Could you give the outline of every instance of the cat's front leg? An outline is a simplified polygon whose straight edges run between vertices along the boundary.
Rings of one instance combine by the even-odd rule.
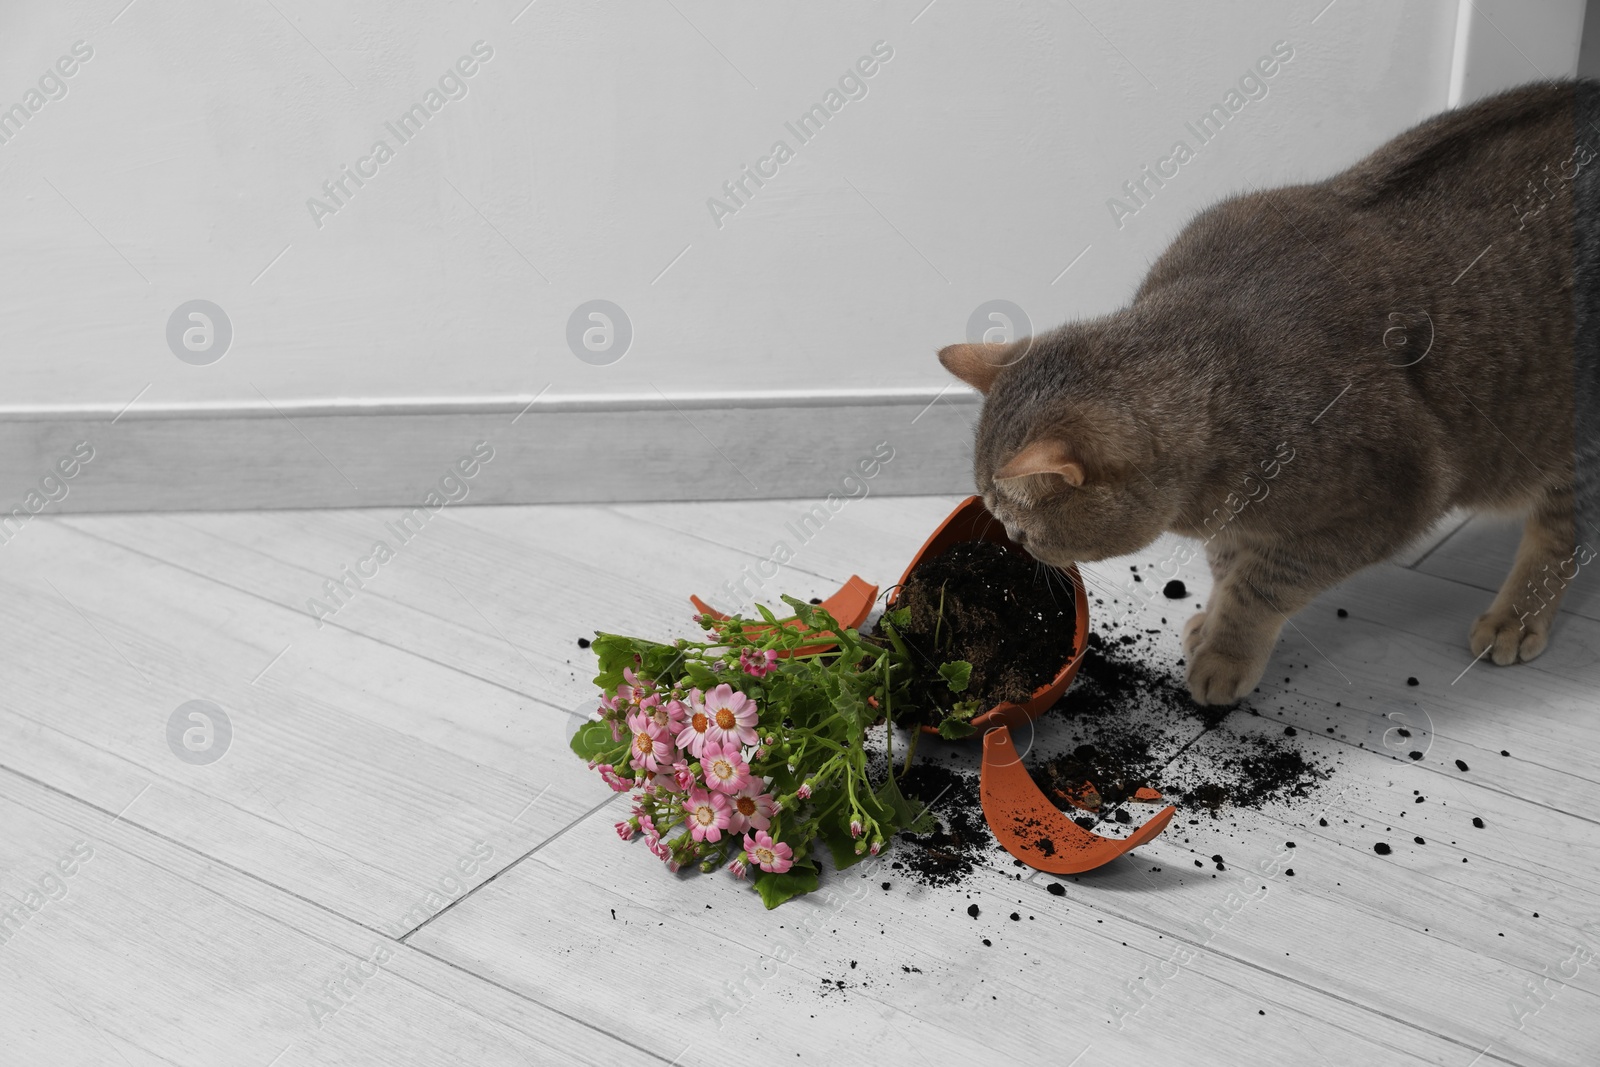
[[[1234,703],[1254,689],[1264,673],[1286,618],[1310,600],[1317,591],[1297,568],[1270,564],[1266,561],[1243,553],[1233,558],[1216,574],[1208,610],[1190,620],[1185,632],[1188,684],[1193,700],[1204,705],[1225,705]]]
[[[1497,666],[1535,659],[1546,648],[1555,616],[1568,585],[1582,568],[1594,559],[1595,553],[1587,544],[1576,544],[1573,517],[1573,498],[1569,488],[1550,493],[1530,512],[1513,566],[1490,609],[1475,621],[1469,634],[1469,647],[1476,658],[1488,653]]]
[[[1214,536],[1205,543],[1204,550],[1212,576],[1214,589],[1219,589],[1227,580],[1238,557],[1238,551],[1229,539]],[[1204,640],[1206,623],[1209,614],[1205,611],[1199,611],[1187,620],[1182,633],[1182,647],[1186,657],[1192,658],[1196,650]]]

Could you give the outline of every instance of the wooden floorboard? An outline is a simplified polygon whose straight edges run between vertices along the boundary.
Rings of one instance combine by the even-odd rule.
[[[1522,521],[1498,517],[1480,516],[1472,519],[1417,566],[1418,570],[1475,586],[1492,593],[1498,591],[1510,570],[1522,532]],[[1563,612],[1600,620],[1600,584],[1589,571],[1600,559],[1586,566],[1580,566],[1567,589],[1561,607]]]
[[[566,1016],[379,934],[214,859],[8,771],[0,771],[0,857],[6,893],[15,901],[39,889],[37,910],[7,926],[0,952],[0,1023],[7,1062],[74,1067],[85,1064],[272,1064],[281,1067],[331,1063],[480,1064],[665,1064],[667,1059],[615,1039],[590,1020]],[[343,981],[341,994],[327,984]]]
[[[1252,813],[1181,814],[1167,834],[1055,896],[1000,855],[955,889],[915,885],[885,865],[825,881],[826,893],[767,914],[746,887],[723,875],[675,878],[609,829],[621,805],[565,748],[565,737],[593,698],[578,638],[599,628],[665,636],[692,633],[687,595],[825,596],[853,572],[887,588],[957,497],[867,498],[651,505],[450,508],[402,543],[397,510],[75,516],[32,523],[0,558],[9,687],[0,704],[0,805],[6,806],[1,888],[18,899],[78,832],[106,843],[67,896],[0,949],[0,1002],[29,1062],[68,1062],[84,1046],[94,1062],[175,1063],[302,1062],[721,1062],[733,1047],[764,1062],[968,1062],[1002,1056],[1059,1063],[1248,1063],[1263,1050],[1298,1063],[1573,1064],[1600,1048],[1600,984],[1593,963],[1564,974],[1576,943],[1600,948],[1600,779],[1589,756],[1599,744],[1600,623],[1575,588],[1548,652],[1530,666],[1472,665],[1465,634],[1508,566],[1516,532],[1479,521],[1446,523],[1405,553],[1327,593],[1287,626],[1260,690],[1217,731],[1170,729],[1158,743],[1177,779],[1243,735],[1296,728],[1299,744],[1330,776],[1310,798]],[[1085,567],[1098,623],[1124,615],[1159,632],[1154,657],[1177,673],[1177,630],[1211,588],[1202,563],[1170,568],[1170,537],[1134,557]],[[304,991],[380,943],[394,946],[393,989],[356,998],[322,1028],[308,1022]],[[180,703],[201,697],[226,708],[236,730],[226,757],[206,766],[183,762],[168,745],[165,723]],[[321,626],[306,606],[378,539],[395,554]],[[227,1023],[184,1029],[184,1002]],[[1156,592],[1174,574],[1190,587],[1176,602]],[[451,873],[475,849],[493,852],[468,875]],[[662,997],[662,1012],[639,1012],[639,997]]]

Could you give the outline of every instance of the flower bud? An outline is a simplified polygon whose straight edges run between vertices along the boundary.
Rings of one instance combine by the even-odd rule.
[[[807,782],[801,784],[796,792],[796,796],[802,800],[810,799],[812,795],[812,788],[811,783]]]
[[[849,828],[852,838],[859,838],[863,832],[863,827],[859,820],[852,819]]]

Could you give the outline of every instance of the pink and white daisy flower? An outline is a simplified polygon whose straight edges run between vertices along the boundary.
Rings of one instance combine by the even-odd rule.
[[[771,795],[762,791],[764,785],[758,780],[754,780],[730,799],[730,815],[729,828],[731,832],[742,832],[753,829],[766,830],[770,828],[770,820],[777,810],[777,805]]]
[[[743,879],[747,876],[748,868],[748,864],[742,859],[735,859],[727,868],[737,878]]]
[[[631,821],[618,821],[614,826],[617,833],[623,841],[627,841],[631,840],[635,832],[635,827]]]
[[[726,795],[697,788],[690,792],[683,805],[687,818],[687,824],[693,840],[716,842],[720,840],[723,830],[728,827],[730,806]]]
[[[708,720],[704,733],[705,739],[725,743],[729,742],[745,745],[756,745],[760,739],[755,727],[759,717],[755,703],[745,694],[724,683],[705,694],[701,707]]]
[[[678,747],[695,759],[701,756],[707,733],[712,724],[711,716],[704,707],[700,690],[696,688],[690,691],[687,712],[683,727],[678,733],[675,740]]]
[[[708,740],[702,749],[701,762],[702,774],[708,787],[712,790],[730,794],[739,792],[750,782],[750,769],[737,744],[720,744]]]
[[[629,716],[628,724],[633,733],[633,739],[630,747],[632,767],[651,772],[655,772],[668,766],[674,754],[674,749],[664,731],[651,720],[645,713],[636,711]]]
[[[681,730],[687,716],[687,710],[680,700],[670,699],[663,703],[658,700],[648,708],[649,717],[670,737],[675,737]]]
[[[747,834],[744,839],[745,849],[751,861],[757,864],[764,871],[771,873],[782,873],[793,867],[793,850],[788,844],[774,841],[766,831],[760,829],[753,835]]]

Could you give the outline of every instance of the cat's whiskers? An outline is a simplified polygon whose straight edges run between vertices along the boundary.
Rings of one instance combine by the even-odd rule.
[[[1090,564],[1079,562],[1077,566],[1086,588],[1110,600],[1116,600],[1115,585],[1114,581],[1093,571]]]

